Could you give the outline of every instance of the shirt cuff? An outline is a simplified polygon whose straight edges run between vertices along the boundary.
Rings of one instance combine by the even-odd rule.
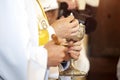
[[[49,79],[58,79],[59,75],[59,70],[58,66],[56,67],[50,67],[49,70]]]

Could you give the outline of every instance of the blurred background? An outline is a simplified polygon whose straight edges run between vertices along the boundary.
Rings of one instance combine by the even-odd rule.
[[[86,80],[117,80],[116,75],[116,70],[118,59],[118,58],[120,55],[120,4],[119,0],[100,0],[100,4],[98,8],[96,9],[93,8],[93,13],[95,10],[96,14],[95,12],[96,17],[95,17],[97,22],[97,26],[94,32],[90,32],[92,33],[88,34],[89,36],[89,42],[88,46],[89,50],[88,52],[90,63],[91,64],[89,73],[87,78],[89,78]]]

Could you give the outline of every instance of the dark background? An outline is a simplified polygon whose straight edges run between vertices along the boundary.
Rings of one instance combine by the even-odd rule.
[[[88,53],[91,66],[90,69],[87,80],[117,80],[116,75],[116,70],[118,59],[119,54],[120,56],[120,1],[118,0],[100,0],[100,6],[97,8],[96,13],[97,26],[95,31],[90,33],[89,36],[89,46],[88,44],[89,51]]]

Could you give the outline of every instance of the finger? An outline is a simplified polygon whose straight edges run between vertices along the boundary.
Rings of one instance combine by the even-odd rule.
[[[69,49],[71,50],[80,52],[82,48],[80,47],[82,46],[74,46]]]
[[[66,39],[62,38],[58,38],[58,39],[60,43],[60,45],[63,44],[67,43]]]
[[[71,33],[78,33],[79,27],[80,26],[76,26],[72,28]]]
[[[71,16],[66,17],[66,21],[68,22],[72,22],[74,20],[74,16],[73,15],[69,15]]]
[[[66,54],[68,52],[68,48],[63,46],[64,48],[64,53]]]
[[[71,59],[71,57],[69,53],[66,53],[66,56],[64,58],[65,61],[67,61]]]
[[[74,43],[73,46],[80,46],[81,45],[81,41],[78,41]]]
[[[72,51],[68,51],[71,57],[74,55],[75,56],[79,56],[80,54],[80,52],[79,51],[75,51],[71,50]]]
[[[72,51],[68,51],[70,52],[70,56],[74,59],[78,59],[80,55],[80,52]]]
[[[73,28],[79,25],[79,23],[77,19],[73,19],[75,20],[72,20],[71,25],[72,25],[72,29]]]

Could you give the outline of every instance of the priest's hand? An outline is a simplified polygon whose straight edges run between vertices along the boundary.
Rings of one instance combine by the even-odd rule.
[[[50,41],[44,46],[47,50],[48,54],[48,65],[47,63],[48,67],[53,67],[59,65],[64,59],[66,52],[68,48],[60,45],[57,45],[53,42],[55,41]]]
[[[77,35],[79,27],[79,24],[77,19],[75,19],[73,15],[71,15],[65,18],[64,17],[57,20],[52,24],[51,25],[54,29],[57,36],[63,38],[68,38],[72,36]]]
[[[73,59],[77,60],[79,58],[81,49],[82,49],[81,45],[81,41],[73,42],[72,41],[68,43],[71,45],[68,49],[67,53],[66,54],[65,61],[67,61],[72,58]]]

